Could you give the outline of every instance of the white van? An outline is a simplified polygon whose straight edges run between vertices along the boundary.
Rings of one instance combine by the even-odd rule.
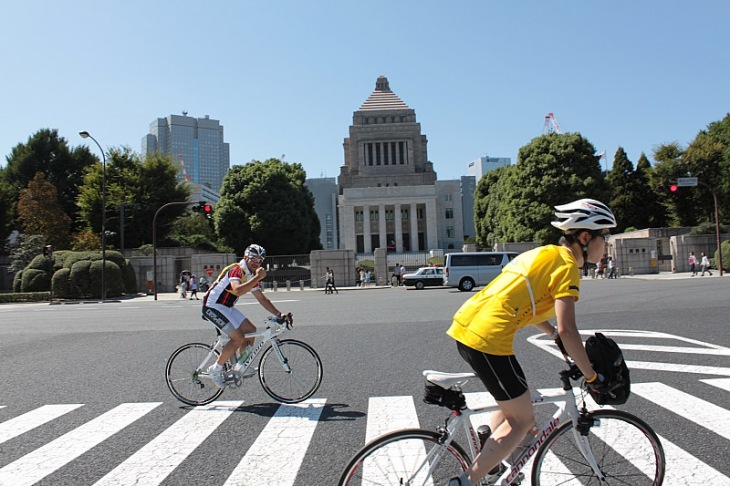
[[[500,274],[504,266],[519,254],[515,252],[467,252],[463,253],[447,253],[444,268],[444,286],[458,287],[460,291],[470,291],[476,286],[484,286],[491,282],[496,276]]]

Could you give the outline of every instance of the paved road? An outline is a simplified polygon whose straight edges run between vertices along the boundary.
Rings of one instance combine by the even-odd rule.
[[[465,370],[452,342],[443,333],[457,307],[470,295],[449,289],[385,289],[345,290],[334,297],[317,292],[277,292],[268,294],[281,309],[294,312],[297,325],[291,336],[314,345],[322,357],[325,369],[324,383],[311,402],[295,407],[273,403],[257,383],[249,380],[241,390],[227,391],[213,409],[192,410],[175,401],[164,386],[164,362],[174,349],[187,341],[211,341],[214,333],[199,317],[199,302],[142,298],[120,302],[63,305],[31,304],[0,306],[0,364],[5,374],[0,395],[0,485],[41,484],[64,485],[119,484],[221,484],[332,485],[348,459],[373,431],[397,427],[379,410],[383,402],[398,410],[413,409],[409,419],[431,428],[445,417],[443,410],[421,403],[421,369]],[[631,364],[634,394],[625,409],[646,419],[663,438],[671,474],[665,485],[697,484],[730,485],[730,468],[724,460],[730,439],[730,335],[727,328],[729,278],[584,280],[578,318],[583,329],[613,332]],[[537,388],[555,388],[560,361],[528,331],[519,333],[516,350],[532,384]],[[243,299],[239,307],[258,323],[266,315],[251,299]],[[478,383],[469,383],[466,392],[482,392]]]

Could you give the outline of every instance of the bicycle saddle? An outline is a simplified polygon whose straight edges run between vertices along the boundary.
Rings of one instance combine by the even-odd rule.
[[[431,370],[424,370],[423,373],[425,379],[432,383],[448,389],[455,385],[461,385],[467,380],[476,376],[475,373],[450,373]]]

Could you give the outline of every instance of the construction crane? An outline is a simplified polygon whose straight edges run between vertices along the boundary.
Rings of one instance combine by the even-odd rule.
[[[558,123],[556,118],[552,112],[549,112],[545,117],[544,130],[544,134],[556,133],[558,134],[562,133],[561,129]]]

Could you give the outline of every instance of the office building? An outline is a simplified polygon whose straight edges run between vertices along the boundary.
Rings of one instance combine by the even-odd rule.
[[[467,171],[467,175],[475,177],[477,181],[486,173],[498,167],[507,166],[511,164],[511,158],[500,158],[484,156],[468,163]]]
[[[204,118],[188,117],[184,111],[182,115],[170,115],[165,118],[158,118],[150,124],[150,131],[142,140],[142,154],[148,154],[158,151],[163,154],[172,156],[179,166],[180,178],[192,184],[202,186],[219,195],[223,180],[230,166],[229,144],[224,141],[224,129],[218,120],[211,119],[207,114]],[[200,189],[202,193],[210,192]]]

